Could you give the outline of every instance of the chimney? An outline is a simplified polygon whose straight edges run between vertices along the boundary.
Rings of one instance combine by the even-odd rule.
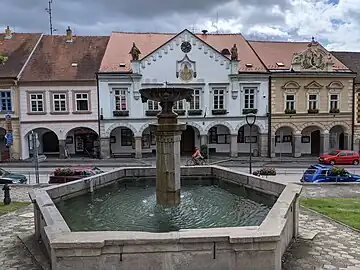
[[[205,36],[207,34],[208,30],[202,30],[202,32]]]
[[[11,39],[12,37],[12,32],[9,26],[7,26],[7,28],[5,30],[5,34],[4,38],[7,39]]]
[[[71,43],[73,40],[72,30],[71,29],[69,25],[66,31],[66,41],[67,43]]]

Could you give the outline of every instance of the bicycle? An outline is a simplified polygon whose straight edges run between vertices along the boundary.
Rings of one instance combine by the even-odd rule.
[[[192,158],[188,160],[187,159],[186,166],[196,166],[198,165],[203,166],[201,165],[206,165],[206,160],[202,158],[198,159],[196,159]]]

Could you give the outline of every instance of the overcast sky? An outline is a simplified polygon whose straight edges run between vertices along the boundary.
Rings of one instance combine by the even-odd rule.
[[[53,0],[53,27],[59,30],[55,33],[63,34],[67,26],[71,26],[76,35],[108,35],[113,31],[125,31],[178,32],[186,28],[200,32],[203,28],[213,32],[222,32],[243,33],[247,38],[256,39],[310,41],[313,36],[331,50],[347,50],[360,51],[360,0],[226,0],[75,0]],[[3,29],[8,25],[17,32],[40,32],[49,33],[49,22],[48,13],[44,10],[48,5],[48,0],[1,0],[0,19],[0,25]]]

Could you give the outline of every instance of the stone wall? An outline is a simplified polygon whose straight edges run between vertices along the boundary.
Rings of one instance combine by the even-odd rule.
[[[202,176],[218,178],[222,180],[243,185],[278,199],[261,226],[225,228],[192,229],[166,233],[126,232],[71,232],[55,205],[54,201],[71,198],[97,189],[126,177],[143,178],[155,176],[155,168],[129,168],[119,169],[69,183],[54,186],[35,191],[30,195],[35,206],[35,218],[36,236],[44,242],[48,254],[51,259],[52,269],[60,270],[81,269],[90,270],[94,269],[171,270],[180,270],[205,269],[212,270],[227,269],[231,270],[244,269],[281,269],[281,257],[289,243],[297,234],[298,220],[298,212],[297,199],[301,190],[301,186],[290,184],[286,186],[278,182],[242,173],[216,166],[199,166],[195,167],[181,167],[182,176],[193,177]]]

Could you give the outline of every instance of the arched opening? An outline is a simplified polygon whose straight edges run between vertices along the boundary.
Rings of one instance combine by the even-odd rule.
[[[197,128],[194,127],[188,124],[186,130],[182,132],[181,139],[180,150],[181,148],[181,154],[185,154],[184,155],[193,153],[195,148],[196,147],[200,148],[200,133]]]
[[[345,150],[347,147],[345,141],[345,137],[346,137],[344,133],[345,129],[341,126],[339,125],[335,125],[337,126],[332,127],[329,132],[329,141],[330,139],[329,146],[330,150]]]
[[[254,125],[251,128],[251,133],[250,131],[250,127],[247,125],[243,125],[245,126],[240,127],[238,131],[237,141],[238,147],[238,153],[242,154],[243,155],[249,155],[250,147],[250,141],[251,143],[251,147],[252,153],[256,156],[260,155],[259,139],[260,129],[258,126]]]
[[[142,136],[142,151],[143,157],[145,156],[149,156],[157,154],[156,153],[156,137],[155,132],[151,131],[150,127],[148,127],[143,131]]]
[[[7,132],[6,131],[4,128],[0,128],[0,146],[1,160],[5,160],[9,159],[9,149],[6,145],[6,140],[5,136]]]
[[[293,154],[293,128],[287,126],[283,126],[276,130],[275,135],[275,154],[278,156],[292,156]]]
[[[90,128],[84,127],[78,127],[69,131],[66,136],[66,147],[68,152],[71,156],[80,157],[91,157],[93,158],[97,156],[99,144],[98,143],[98,135],[95,131]]]
[[[111,157],[133,156],[135,151],[135,143],[134,134],[131,129],[130,129],[126,127],[118,127],[114,129],[113,129],[110,134],[110,153]]]
[[[208,132],[208,143],[209,153],[211,154],[215,153],[226,154],[230,153],[230,149],[231,135],[229,128],[224,125],[216,125],[212,127],[211,127]]]
[[[309,127],[305,127],[302,131],[301,144],[301,148],[302,154],[314,156],[319,156],[321,152],[321,145],[322,147],[321,138],[321,132],[319,127],[315,126],[307,126]]]
[[[28,144],[29,154],[30,158],[33,154],[35,145],[38,145],[38,154],[43,154],[49,157],[49,156],[58,157],[59,155],[59,140],[57,134],[53,131],[49,129],[45,128],[35,128],[37,129],[33,129],[34,134],[37,134],[38,142],[32,140],[31,132],[30,131],[27,135],[27,140]]]

